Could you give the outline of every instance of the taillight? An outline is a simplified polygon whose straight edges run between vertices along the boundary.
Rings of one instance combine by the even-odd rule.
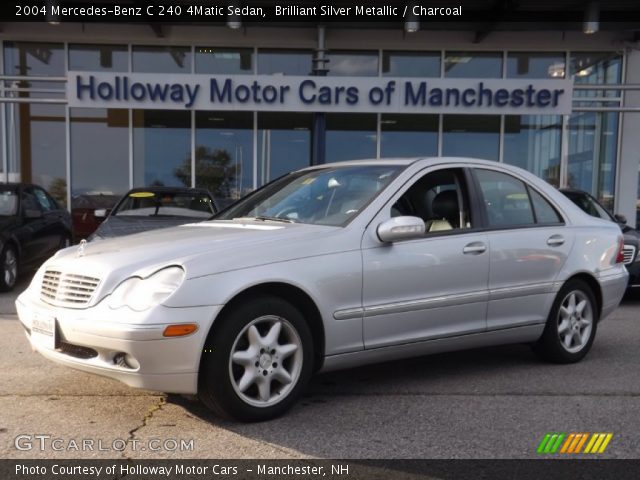
[[[616,258],[616,263],[624,263],[624,242],[622,237],[620,238],[619,239],[619,243],[618,250]]]

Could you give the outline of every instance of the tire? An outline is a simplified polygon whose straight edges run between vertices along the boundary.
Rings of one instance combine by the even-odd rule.
[[[312,373],[314,356],[312,339],[309,327],[300,311],[288,302],[278,297],[260,296],[248,302],[239,304],[218,320],[206,343],[201,363],[199,382],[199,397],[204,404],[220,416],[246,422],[265,421],[281,415],[293,405],[305,387]]]
[[[4,292],[11,291],[15,286],[18,275],[18,257],[17,252],[14,246],[10,244],[5,246],[0,255],[0,291]]]
[[[567,282],[559,292],[552,306],[543,334],[533,347],[534,352],[547,361],[564,364],[578,362],[587,354],[591,347],[596,335],[598,320],[598,309],[594,294],[589,285],[581,280],[575,279]]]

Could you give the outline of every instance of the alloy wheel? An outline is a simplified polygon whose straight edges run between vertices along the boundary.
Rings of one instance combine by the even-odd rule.
[[[16,280],[17,274],[17,258],[15,252],[10,248],[5,251],[3,262],[3,267],[4,281],[5,285],[9,286],[13,286]]]
[[[256,318],[243,328],[236,338],[232,347],[229,360],[229,373],[232,385],[237,395],[246,403],[256,407],[268,407],[276,404],[285,398],[295,386],[300,376],[303,360],[303,348],[301,339],[293,325],[282,317],[270,315]]]
[[[585,293],[579,290],[569,292],[562,302],[558,314],[558,334],[561,344],[565,350],[571,353],[576,353],[583,349],[589,341],[593,326],[594,317],[591,302]]]

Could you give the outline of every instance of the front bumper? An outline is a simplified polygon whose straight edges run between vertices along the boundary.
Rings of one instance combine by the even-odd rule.
[[[204,306],[180,308],[171,308],[160,305],[144,312],[135,312],[125,307],[117,310],[110,309],[104,302],[88,309],[70,309],[51,306],[32,296],[28,290],[16,299],[17,313],[33,349],[52,361],[84,371],[113,378],[133,387],[167,392],[192,394],[197,393],[197,380],[200,361],[208,331],[221,306]],[[34,339],[31,333],[34,318],[44,316],[55,319],[55,348],[51,348]],[[193,323],[198,325],[197,331],[187,336],[163,338],[163,331],[170,324]],[[117,361],[128,355],[129,362]]]

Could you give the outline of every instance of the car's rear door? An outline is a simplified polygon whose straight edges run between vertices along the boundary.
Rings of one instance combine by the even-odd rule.
[[[474,229],[473,195],[469,188],[466,169],[461,168],[433,168],[416,176],[393,196],[368,227],[363,238],[363,335],[366,349],[484,331],[486,327],[486,310],[488,294],[489,257],[487,235]],[[425,221],[427,233],[421,238],[384,244],[377,240],[376,231],[379,224],[393,216],[400,215],[418,216]]]
[[[530,185],[509,173],[488,168],[473,168],[477,189],[480,193],[490,249],[489,302],[487,314],[487,325],[489,330],[519,326],[544,322],[554,298],[554,283],[566,260],[574,241],[571,229],[566,227],[562,217],[550,200]]]

